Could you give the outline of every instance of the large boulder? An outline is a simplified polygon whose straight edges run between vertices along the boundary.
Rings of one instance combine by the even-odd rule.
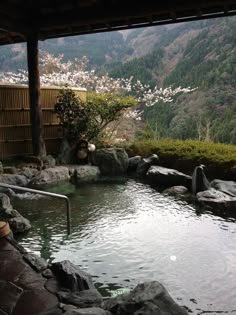
[[[168,188],[163,191],[164,195],[165,194],[176,196],[180,196],[184,195],[188,193],[188,191],[187,187],[183,186],[175,186]]]
[[[13,233],[14,234],[24,233],[31,229],[31,225],[28,219],[27,219],[21,215],[18,211],[14,210],[14,217],[13,217],[9,219],[8,218],[8,222],[10,226]]]
[[[204,205],[209,207],[214,211],[215,211],[220,214],[226,214],[233,211],[236,212],[236,196],[234,197],[231,196],[219,190],[213,189],[215,188],[210,188],[210,189],[197,193],[196,197],[197,197],[198,202],[199,202]]]
[[[29,182],[30,181],[26,176],[17,174],[3,174],[1,175],[0,176],[0,182],[5,184],[19,186],[27,186],[27,185]],[[1,186],[0,188],[1,190]]]
[[[89,289],[87,290],[72,292],[58,291],[57,295],[60,301],[67,304],[71,304],[81,308],[97,307],[101,307],[103,300],[101,294],[95,289]]]
[[[38,272],[41,272],[47,269],[48,265],[48,264],[45,259],[34,254],[26,253],[23,257],[26,262],[34,269]]]
[[[146,176],[146,174],[149,168],[154,165],[158,165],[159,163],[159,158],[156,154],[152,154],[152,155],[146,158],[142,158],[140,162],[138,163],[136,171],[138,177],[142,177]]]
[[[69,171],[68,167],[60,166],[59,166],[52,168],[48,168],[37,173],[32,179],[29,184],[30,186],[35,187],[39,187],[47,185],[54,184],[61,182],[68,181],[70,178]]]
[[[56,160],[52,157],[54,156],[48,155],[43,157],[42,158],[43,166],[44,170],[46,168],[52,168],[56,166]]]
[[[51,268],[57,279],[63,287],[64,287],[72,291],[79,291],[91,289],[95,289],[91,276],[87,273],[83,271],[77,266],[73,264],[69,261],[67,260],[63,260],[65,261],[57,262],[52,264]]]
[[[184,186],[190,188],[192,183],[192,177],[176,170],[159,166],[151,166],[147,172],[146,176],[147,176],[148,181],[152,184],[168,187],[177,186]]]
[[[46,285],[47,289],[51,292],[55,292],[61,302],[83,308],[94,307],[101,307],[103,300],[101,294],[97,290],[93,284],[91,275],[83,271],[77,266],[73,264],[70,261],[67,260],[59,262],[53,263],[50,267],[56,279],[49,279]]]
[[[39,171],[35,168],[30,167],[26,166],[21,167],[18,171],[18,174],[21,175],[25,176],[29,181],[31,180],[33,176],[35,176],[38,172]]]
[[[93,182],[98,180],[100,175],[100,170],[97,166],[85,165],[71,165],[67,167],[69,168],[71,175],[72,173],[71,178],[72,182],[76,184],[87,182]]]
[[[28,231],[31,227],[29,220],[23,217],[18,211],[13,209],[12,205],[11,205],[9,197],[6,194],[0,193],[0,220],[7,221],[9,224],[11,229],[14,234],[21,233]]]
[[[210,187],[225,193],[233,197],[236,197],[236,182],[234,181],[226,181],[218,179],[215,179],[210,183]]]
[[[171,297],[167,291],[162,284],[156,281],[155,281],[138,284],[135,289],[128,294],[123,294],[105,301],[104,305],[104,309],[109,310],[112,314],[117,315],[156,315],[184,315],[188,314],[186,310],[178,305]]]
[[[117,175],[123,175],[127,172],[129,161],[128,155],[126,151],[124,149],[120,148],[107,148],[105,149],[101,149],[97,150],[94,154],[94,164],[99,167],[100,170],[102,175],[116,176]]]
[[[137,170],[137,168],[138,164],[142,161],[142,157],[138,155],[136,156],[130,157],[129,160],[128,168],[128,172],[133,172]]]
[[[192,190],[193,194],[197,194],[199,192],[204,191],[210,188],[210,184],[204,172],[205,166],[205,165],[200,164],[202,165],[196,166],[192,175]]]

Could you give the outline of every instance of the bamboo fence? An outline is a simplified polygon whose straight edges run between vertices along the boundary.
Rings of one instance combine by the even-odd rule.
[[[31,131],[30,117],[28,87],[24,86],[2,85],[0,88],[0,160],[12,156],[30,154],[32,154]],[[54,112],[54,107],[61,88],[55,87],[43,87],[41,90],[41,99],[44,130],[44,138],[48,154],[56,154],[62,137],[62,131],[59,125],[59,121]],[[77,96],[79,96],[82,100],[86,100],[86,89],[81,89],[73,88],[73,90]]]

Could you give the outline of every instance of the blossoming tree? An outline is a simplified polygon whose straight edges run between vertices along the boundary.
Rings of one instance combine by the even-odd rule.
[[[91,113],[91,120],[95,123],[97,118],[97,127],[93,130],[104,130],[112,120],[116,120],[121,117],[121,113],[124,117],[136,120],[141,120],[142,112],[139,105],[152,106],[160,101],[168,103],[173,101],[173,98],[180,93],[189,93],[196,89],[178,87],[174,89],[170,87],[163,89],[156,86],[152,89],[149,85],[145,85],[138,81],[134,82],[132,76],[128,79],[120,78],[113,78],[106,74],[98,76],[94,70],[88,70],[88,61],[87,57],[82,57],[81,59],[75,58],[74,61],[63,61],[63,54],[55,56],[46,52],[41,52],[40,68],[41,72],[40,80],[42,86],[55,86],[79,87],[86,88],[89,93],[88,98],[88,104],[90,104]],[[28,84],[28,72],[20,69],[18,73],[8,72],[0,74],[0,82],[11,84]],[[99,107],[91,107],[94,104],[101,102],[101,95],[103,95],[103,105]],[[123,102],[120,102],[118,107],[116,102],[111,102],[112,97],[120,100],[123,96]],[[103,107],[104,109],[103,114],[106,112],[110,119],[104,119],[104,115],[101,115]],[[128,95],[134,97],[131,102],[131,98],[127,98]],[[125,105],[125,99],[129,101]],[[106,110],[105,102],[107,96]],[[98,132],[94,132],[96,135]]]

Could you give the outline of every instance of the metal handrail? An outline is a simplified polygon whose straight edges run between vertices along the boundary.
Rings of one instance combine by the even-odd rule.
[[[68,236],[71,232],[71,212],[70,201],[68,197],[64,195],[48,192],[43,191],[39,190],[32,189],[24,187],[20,187],[18,186],[1,183],[0,182],[0,187],[8,188],[12,189],[16,189],[22,191],[28,192],[35,193],[42,195],[63,199],[66,201],[67,213],[67,228]]]

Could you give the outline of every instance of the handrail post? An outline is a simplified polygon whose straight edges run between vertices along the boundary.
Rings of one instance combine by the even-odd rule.
[[[70,202],[69,198],[65,195],[48,192],[43,191],[29,188],[12,185],[1,183],[0,182],[0,187],[8,188],[10,189],[14,189],[22,191],[34,193],[47,196],[63,199],[66,201],[66,206],[67,224],[67,232],[69,236],[71,232],[71,209]]]
[[[67,197],[66,201],[67,207],[67,232],[69,236],[71,233],[71,212],[70,201],[68,197]]]

